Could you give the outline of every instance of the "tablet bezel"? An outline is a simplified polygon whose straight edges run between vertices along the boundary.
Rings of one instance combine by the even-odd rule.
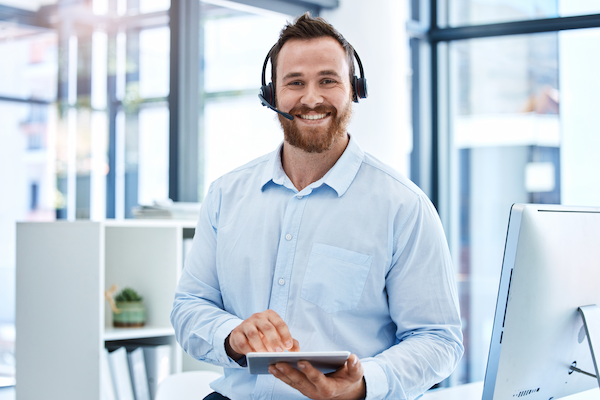
[[[250,374],[269,374],[268,367],[279,362],[286,362],[292,367],[297,369],[297,362],[302,361],[308,361],[316,368],[325,374],[334,372],[344,364],[351,354],[349,351],[328,351],[324,352],[251,352],[246,355],[248,368]]]

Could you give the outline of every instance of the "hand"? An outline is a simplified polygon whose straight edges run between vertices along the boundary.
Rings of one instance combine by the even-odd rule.
[[[267,310],[263,312],[254,314],[243,322],[231,332],[225,341],[225,348],[227,353],[233,360],[237,360],[249,352],[281,352],[285,350],[294,351],[300,351],[298,340],[293,339],[286,324],[276,312],[272,310]]]
[[[269,372],[277,378],[292,387],[296,389],[306,396],[312,399],[342,399],[347,400],[364,399],[366,396],[366,386],[363,376],[364,372],[361,364],[357,356],[353,354],[349,358],[345,365],[332,374],[325,375],[315,368],[307,361],[298,362],[299,371],[292,367],[286,363],[278,363],[269,367]]]

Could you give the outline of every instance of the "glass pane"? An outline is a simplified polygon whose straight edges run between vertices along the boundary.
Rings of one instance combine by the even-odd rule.
[[[106,215],[110,218],[131,218],[133,208],[139,204],[151,204],[156,200],[168,199],[168,144],[169,125],[168,107],[165,102],[169,92],[170,32],[168,27],[139,30],[133,29],[117,33],[113,38],[114,54],[114,67],[110,70],[110,78],[114,83],[114,96],[122,101],[114,117],[114,132],[110,139],[115,142],[111,145],[112,167],[108,176],[107,191],[109,200],[106,205]]]
[[[534,19],[558,17],[558,0],[454,0],[448,2],[449,26],[474,25],[485,24]]]
[[[55,100],[57,89],[56,78],[58,74],[58,65],[57,36],[53,33],[40,33],[40,29],[27,27],[0,21],[0,59],[4,60],[0,64],[0,96],[22,99]]]
[[[75,160],[76,182],[75,186],[76,190],[76,201],[75,218],[80,219],[90,219],[90,205],[91,201],[90,196],[91,193],[90,188],[91,146],[91,118],[92,114],[90,109],[82,108],[77,113],[77,125],[75,136],[76,150]]]
[[[162,11],[168,10],[170,8],[171,0],[139,0],[139,9],[140,13],[146,13]]]
[[[409,19],[413,21],[420,21],[421,19],[421,9],[420,4],[421,0],[411,0],[406,4],[409,9],[408,16],[409,14]]]
[[[597,111],[600,101],[595,95],[600,88],[595,77],[600,64],[600,56],[589,50],[600,47],[600,30],[575,31],[457,41],[450,44],[450,89],[452,192],[452,220],[457,222],[451,229],[451,245],[459,275],[459,292],[464,325],[466,352],[461,365],[455,374],[459,375],[459,382],[471,382],[484,379],[510,206],[514,203],[530,203],[600,205],[600,179],[597,175],[600,163],[594,154],[600,145],[597,132],[600,121]]]
[[[277,41],[279,32],[285,24],[285,18],[268,17],[253,15],[243,15],[234,17],[209,19],[204,22],[205,48],[205,92],[211,92],[249,89],[257,89],[257,94],[260,87],[260,69],[255,66],[262,65],[270,47]],[[270,69],[268,69],[266,80],[270,82]]]
[[[108,42],[106,33],[98,31],[71,37],[62,43],[68,50],[60,63],[63,90],[61,95],[59,119],[57,125],[56,168],[56,179],[60,200],[57,204],[57,217],[69,219],[87,219],[100,220],[106,217],[106,176],[108,172],[107,161],[108,115],[106,108],[108,104],[107,90]]]
[[[280,31],[286,22],[284,17],[273,15],[257,15],[206,4],[202,24],[204,40],[204,93],[210,93],[211,97],[205,97],[203,115],[200,120],[203,125],[203,140],[201,146],[203,157],[202,164],[200,168],[203,173],[201,197],[206,193],[211,182],[224,174],[245,163],[274,150],[282,140],[283,136],[275,113],[261,106],[257,96],[261,81],[260,72],[265,58],[270,48],[277,40]],[[265,79],[270,80],[270,68]]]
[[[561,16],[571,16],[578,15],[595,14],[600,13],[600,2],[597,0],[559,0],[559,7]]]
[[[169,93],[169,66],[170,44],[170,31],[168,27],[142,30],[139,34],[139,96],[142,98],[147,98],[166,97]]]
[[[129,13],[133,14],[140,13],[149,13],[169,10],[170,6],[170,0],[139,0],[135,1],[129,0],[116,0],[116,9],[118,15],[123,15],[127,13],[127,9],[129,8]],[[94,14],[106,14],[109,7],[109,0],[92,0]]]
[[[209,101],[205,107],[205,145],[204,160],[205,182],[207,182],[205,193],[207,192],[209,184],[222,175],[243,164],[274,150],[283,139],[283,134],[275,113],[261,106],[255,95]]]
[[[142,108],[139,113],[139,134],[138,168],[139,173],[138,178],[138,202],[141,204],[152,204],[156,201],[163,201],[169,198],[168,188],[169,180],[169,108],[164,104],[159,106],[151,106]],[[126,210],[126,212],[131,212],[131,210]]]
[[[448,18],[450,26],[475,25],[519,21],[536,19],[595,14],[600,13],[600,2],[596,0],[453,0],[448,2]],[[440,25],[447,26],[445,22],[441,20]]]

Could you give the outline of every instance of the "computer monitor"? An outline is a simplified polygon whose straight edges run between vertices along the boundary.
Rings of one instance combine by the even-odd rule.
[[[539,400],[556,399],[598,387],[600,381],[591,348],[596,345],[596,360],[600,363],[600,308],[591,305],[600,305],[600,208],[559,206],[553,205],[515,204],[511,209],[492,335],[484,384],[483,400],[516,399]],[[591,306],[583,309],[583,313],[577,310],[583,306]]]

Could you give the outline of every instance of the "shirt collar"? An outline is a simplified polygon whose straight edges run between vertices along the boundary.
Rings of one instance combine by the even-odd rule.
[[[333,167],[326,173],[324,177],[308,186],[313,188],[317,187],[324,183],[334,189],[340,198],[346,192],[358,172],[364,158],[364,152],[353,137],[349,134],[349,142],[344,152]],[[270,156],[261,180],[261,189],[264,190],[265,186],[270,182],[280,185],[284,185],[284,181],[289,180],[283,169],[281,161],[282,142],[274,152]]]

